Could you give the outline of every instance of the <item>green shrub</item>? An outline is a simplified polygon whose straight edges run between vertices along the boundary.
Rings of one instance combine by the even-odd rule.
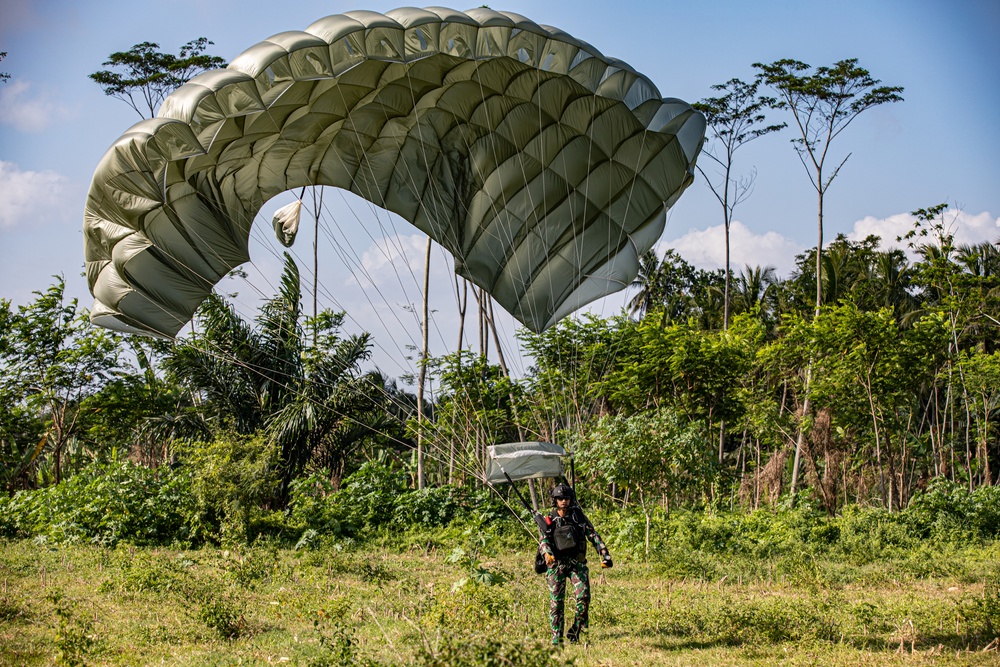
[[[374,461],[369,461],[364,464],[354,473],[344,479],[344,486],[333,498],[335,516],[339,516],[346,532],[355,533],[367,528],[373,528],[391,521],[394,507],[397,500],[406,487],[406,477],[403,471],[395,469],[391,466]]]
[[[958,600],[958,615],[962,630],[967,638],[972,638],[978,641],[991,639],[1000,634],[1000,566],[996,566],[984,581],[983,591],[981,595],[966,595]]]
[[[186,559],[173,558],[147,551],[130,549],[126,552],[119,550],[110,560],[107,570],[110,576],[102,582],[99,588],[100,592],[107,592],[119,594],[144,594],[152,592],[166,592],[182,590],[187,581],[187,569],[192,563]]]
[[[195,500],[191,521],[194,530],[200,538],[249,544],[260,532],[272,532],[283,528],[283,514],[276,517],[264,510],[264,504],[274,498],[279,482],[277,448],[262,435],[247,436],[226,432],[210,442],[185,443],[177,447],[178,454],[185,468],[191,471],[191,490]]]
[[[289,501],[287,511],[288,525],[301,535],[311,530],[314,535],[325,534],[336,535],[341,532],[341,526],[332,497],[335,493],[328,470],[320,470],[292,481],[290,485]]]
[[[455,488],[451,486],[427,487],[423,489],[410,491],[399,496],[393,511],[393,518],[398,524],[409,526],[416,525],[428,527],[447,525],[458,515],[462,508]]]
[[[835,548],[856,563],[867,563],[890,557],[912,547],[916,541],[917,537],[903,515],[899,513],[891,513],[884,509],[858,506],[848,506],[843,511],[837,522],[840,534]]]
[[[252,590],[259,584],[273,578],[278,566],[279,556],[278,550],[273,546],[254,545],[255,546],[237,551],[224,551],[223,555],[225,559],[223,566],[228,578],[240,588]]]
[[[94,624],[86,610],[81,609],[78,602],[65,596],[59,589],[49,591],[45,598],[53,605],[57,622],[55,630],[54,647],[56,649],[55,664],[68,667],[81,667],[88,664],[88,657],[101,652],[104,644],[95,631]]]
[[[224,639],[234,639],[245,635],[248,631],[248,627],[243,610],[243,604],[231,594],[210,588],[204,588],[194,596],[198,599],[197,618]]]
[[[126,461],[113,460],[107,463],[93,463],[60,484],[38,490],[20,491],[13,498],[0,500],[0,531],[7,535],[40,536],[55,542],[71,542],[87,540],[110,547],[124,540],[137,545],[162,545],[174,542],[190,542],[194,536],[190,520],[195,501],[191,491],[191,476],[185,472],[164,467],[152,469]]]
[[[970,492],[966,486],[943,478],[939,478],[932,481],[925,491],[915,494],[909,505],[901,514],[920,538],[932,538],[937,541],[963,544],[973,540],[984,540],[1000,537],[1000,487],[984,486]]]

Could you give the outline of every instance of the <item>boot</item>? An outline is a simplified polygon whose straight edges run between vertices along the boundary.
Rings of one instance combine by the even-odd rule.
[[[566,635],[567,640],[571,643],[578,643],[580,636],[580,628],[575,625],[569,629]]]

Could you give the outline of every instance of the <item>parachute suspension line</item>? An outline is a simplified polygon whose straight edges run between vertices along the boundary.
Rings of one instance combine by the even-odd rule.
[[[323,191],[322,186],[314,186],[312,189],[312,196],[314,223],[313,254],[313,283],[312,287],[313,325],[313,333],[312,337],[314,347],[317,343],[319,323],[318,322],[318,302],[319,268],[318,252],[320,223],[320,218],[323,205]]]
[[[408,442],[396,438],[387,432],[380,432],[363,423],[351,415],[310,398],[287,382],[280,385],[292,395],[309,402],[317,409],[331,412],[349,422],[378,434],[399,445],[407,448],[411,446]],[[202,340],[217,349],[202,348],[205,353],[219,360],[239,366],[256,375],[267,378],[260,369],[233,356],[210,341]],[[476,479],[485,479],[485,471],[459,463],[455,466],[462,472]],[[392,397],[385,391],[384,387],[376,387],[391,401]],[[429,458],[440,461],[440,459],[428,453]],[[290,380],[290,376],[279,371],[278,375],[284,375]],[[312,381],[320,386],[330,386],[325,384]]]
[[[493,161],[499,168],[500,162],[498,156],[496,130],[500,119],[494,120],[487,100],[486,90],[483,83],[480,69],[483,64],[479,63],[474,69],[480,92],[480,104],[485,110],[486,120],[489,130],[486,135],[493,155]],[[480,348],[483,356],[488,356],[488,344],[483,327],[488,326],[483,305],[484,299],[493,299],[483,288],[481,298],[477,299],[479,307]],[[503,213],[508,207],[507,194],[505,188],[499,188],[503,202],[503,210],[497,209],[495,203],[491,200],[490,204],[493,209],[498,231],[502,231],[504,227],[501,220]],[[518,150],[518,160],[524,176],[523,156]],[[499,257],[494,254],[494,259],[503,260],[506,266],[507,258]],[[485,183],[486,174],[480,174],[480,179]],[[467,144],[471,153],[471,147]]]
[[[337,223],[337,230],[344,239],[343,243],[338,240],[333,230],[324,220],[321,227],[333,251],[358,285],[370,285],[381,298],[383,303],[376,305],[367,289],[360,290],[369,305],[372,313],[387,332],[392,330],[383,317],[384,312],[388,312],[398,325],[396,331],[405,332],[407,328],[399,317],[399,309],[380,307],[389,303],[389,299],[383,292],[375,278],[367,269],[351,243],[346,240],[346,235]],[[372,246],[387,259],[397,280],[402,284],[396,265],[370,234],[358,215],[353,205],[348,202],[342,190],[338,189],[339,194],[358,224],[359,228],[365,230],[372,242]],[[395,337],[389,337],[397,352],[389,357],[397,360],[405,358],[406,354]],[[338,306],[353,321],[360,326],[360,321],[348,309]],[[384,343],[379,343],[378,347],[387,353],[389,352]],[[335,297],[330,293],[327,297],[336,302]],[[330,218],[335,219],[327,207]],[[407,370],[400,365],[400,370]]]
[[[209,350],[205,351],[211,354],[214,354],[216,357],[241,366],[254,373],[261,375],[260,371],[243,361],[222,352],[217,352],[213,353]],[[188,267],[181,259],[171,254],[168,249],[164,249],[164,253],[196,275],[198,274],[192,267]],[[342,417],[362,427],[368,428],[369,427],[356,419],[344,413],[339,413],[338,416]],[[395,438],[388,433],[382,433],[380,434],[407,447],[406,441],[401,441]],[[394,398],[386,392],[383,386],[378,388],[385,397],[391,401]],[[311,400],[301,394],[295,394],[293,388],[287,384],[283,387],[292,393],[306,399]],[[256,290],[261,296],[266,298],[266,295],[248,281],[246,283]],[[269,243],[265,243],[264,246],[271,250],[274,255],[280,258]],[[322,409],[332,409],[328,406],[317,404],[315,405]],[[257,267],[262,276],[266,279],[266,274]],[[468,469],[463,471],[475,475],[474,471]],[[271,358],[276,359],[277,355],[270,353]],[[211,249],[211,245],[205,246]],[[167,311],[161,307],[162,310]]]
[[[409,170],[409,166],[404,159],[402,163],[406,172],[406,175],[410,182],[412,190],[417,194],[416,182],[412,174]],[[392,227],[393,233],[390,235],[385,235],[387,239],[398,244],[400,241],[400,235],[393,222]],[[379,221],[379,227],[384,231],[382,224],[381,219],[372,202],[374,198],[366,197],[369,205],[375,214],[376,219]],[[371,166],[370,156],[368,155],[367,148],[363,151],[365,162],[369,168],[374,177],[374,170]],[[417,279],[413,272],[412,268],[408,262],[404,262],[405,266],[409,270],[413,284],[418,284]],[[422,139],[419,143],[424,154],[425,169],[429,170],[426,158],[426,149]],[[343,90],[338,85],[337,89],[346,108],[347,104],[346,100],[343,96]],[[353,114],[349,114],[352,126],[357,133],[357,129]],[[400,256],[405,257],[407,253],[400,245],[398,248]],[[418,326],[422,326],[419,321],[419,317],[415,310],[412,311]],[[400,280],[400,286],[405,293],[406,289]],[[389,258],[394,270],[396,270],[395,263]],[[389,120],[387,111],[385,112],[386,120]],[[409,69],[406,69],[407,76],[409,79]],[[411,101],[413,100],[412,95],[412,84],[411,87]],[[388,220],[393,221],[390,215]],[[397,280],[400,279],[397,272]],[[433,201],[436,207],[437,202]],[[380,192],[380,200],[382,198]],[[439,330],[439,336],[441,335]]]

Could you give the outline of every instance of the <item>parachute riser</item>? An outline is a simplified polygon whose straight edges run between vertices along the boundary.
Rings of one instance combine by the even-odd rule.
[[[504,470],[503,473],[507,480],[510,484],[513,491],[525,509],[531,513],[532,517],[539,529],[540,535],[544,535],[547,525],[545,518],[528,503],[514,484],[514,482]]]

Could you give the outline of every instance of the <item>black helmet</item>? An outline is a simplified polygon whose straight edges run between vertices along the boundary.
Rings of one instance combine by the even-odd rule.
[[[569,486],[565,484],[559,484],[552,489],[550,496],[553,500],[560,499],[576,500],[576,496],[574,490]]]

